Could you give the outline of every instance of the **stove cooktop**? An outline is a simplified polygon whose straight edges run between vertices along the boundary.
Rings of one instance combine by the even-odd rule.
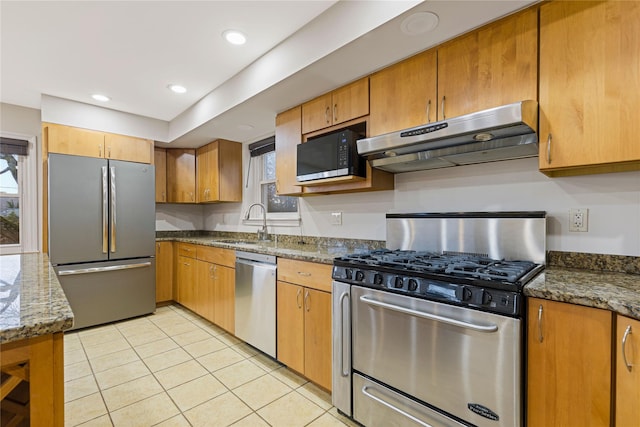
[[[342,282],[385,290],[426,299],[430,299],[515,316],[521,312],[521,294],[523,286],[544,269],[544,265],[537,264],[529,261],[509,260],[496,260],[482,255],[453,253],[436,253],[405,250],[393,250],[381,249],[366,253],[345,255],[334,260],[333,279]]]

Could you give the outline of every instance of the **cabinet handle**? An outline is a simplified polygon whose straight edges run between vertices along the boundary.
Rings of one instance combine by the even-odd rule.
[[[191,201],[194,201],[194,197],[193,192],[188,193],[190,194]]]
[[[330,111],[330,107],[327,106],[325,112],[325,122],[328,124],[330,124],[330,115],[329,117]]]
[[[312,274],[308,272],[304,272],[298,271],[297,274],[301,276],[308,277],[312,276],[310,275]]]
[[[98,147],[99,149],[99,156],[97,156],[101,158],[103,157],[102,152],[102,147],[99,143]]]
[[[550,132],[547,139],[547,163],[550,164],[551,164],[551,149],[552,135]]]
[[[300,297],[302,293],[302,290],[300,289],[297,290],[296,299],[296,303],[299,309],[302,308],[302,305],[300,301]]]
[[[442,99],[441,106],[442,114],[442,118],[443,120],[446,119],[445,108],[445,96],[443,96]]]
[[[632,329],[631,325],[628,325],[624,333],[622,340],[622,354],[624,363],[628,371],[631,372],[632,370],[633,364],[628,363],[626,355],[626,343],[628,336],[632,333]]]
[[[162,193],[162,200],[163,202],[166,201],[166,193],[164,190]]]
[[[334,124],[338,122],[337,109],[337,104],[334,104],[333,110],[333,114]]]
[[[188,263],[184,262],[183,265],[188,266],[190,266],[190,263]]]
[[[309,303],[309,291],[307,290],[305,291],[304,302],[305,308],[307,312],[310,310]]]
[[[430,98],[427,103],[426,109],[427,123],[429,123],[431,122],[430,118],[431,100]]]
[[[108,158],[111,158],[111,146],[109,146],[108,149]]]
[[[538,340],[541,344],[543,341],[542,324],[543,306],[542,304],[539,305],[538,316]]]

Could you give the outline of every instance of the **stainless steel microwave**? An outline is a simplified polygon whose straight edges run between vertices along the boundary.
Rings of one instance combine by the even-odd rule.
[[[297,182],[303,182],[320,179],[352,175],[364,177],[366,172],[366,160],[357,154],[356,142],[361,136],[355,132],[348,129],[318,137],[297,145]]]

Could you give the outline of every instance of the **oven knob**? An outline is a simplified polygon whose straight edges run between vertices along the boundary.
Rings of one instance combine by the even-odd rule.
[[[347,268],[346,270],[345,268],[345,278],[351,280],[353,276],[353,272],[352,269]]]
[[[382,274],[378,273],[377,272],[374,276],[374,280],[373,281],[375,285],[381,285],[383,282],[383,278]]]
[[[485,291],[483,291],[482,296],[482,304],[489,304],[492,300],[492,296],[489,292]]]
[[[396,277],[394,281],[394,287],[397,288],[402,288],[403,286],[403,278],[401,277]]]
[[[355,278],[356,281],[363,281],[365,276],[363,271],[356,271]]]
[[[416,291],[418,287],[418,283],[416,279],[409,279],[408,284],[408,290],[411,291]]]
[[[462,288],[462,301],[466,301],[471,299],[472,295],[472,291],[468,288],[466,286]]]

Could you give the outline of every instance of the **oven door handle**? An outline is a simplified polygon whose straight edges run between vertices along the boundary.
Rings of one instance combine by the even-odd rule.
[[[393,405],[387,402],[382,399],[375,396],[367,391],[371,387],[367,386],[363,386],[361,390],[362,394],[380,404],[396,412],[420,425],[424,427],[433,427],[433,426],[422,421],[412,415]]]
[[[350,360],[345,361],[345,340],[344,325],[345,327],[344,318],[344,303],[346,299],[348,301],[349,296],[349,292],[343,292],[339,298],[340,320],[339,322],[340,326],[340,369],[342,377],[348,377],[350,372],[349,369],[345,370],[345,366],[350,366],[351,364]]]
[[[382,302],[371,299],[364,295],[358,299],[367,304],[391,310],[410,315],[440,322],[480,332],[484,332],[488,333],[498,331],[498,326],[494,324],[482,325],[467,322],[447,317],[406,308],[392,304]]]

